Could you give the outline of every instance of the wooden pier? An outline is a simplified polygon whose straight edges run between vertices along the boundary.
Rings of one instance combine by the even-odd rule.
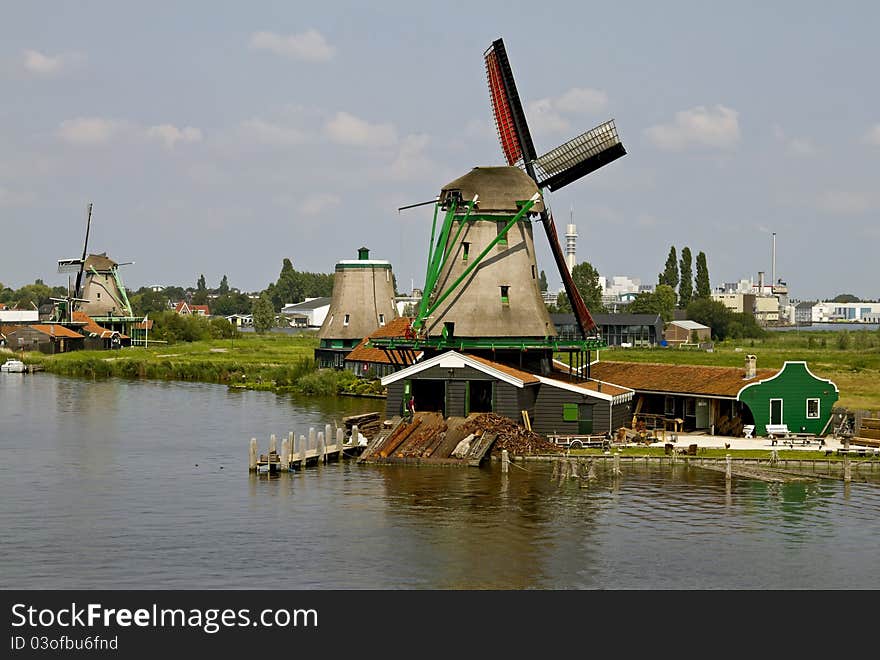
[[[279,450],[275,433],[270,435],[268,452],[259,454],[256,437],[251,438],[249,445],[249,471],[261,474],[272,474],[305,469],[310,466],[319,466],[332,461],[340,461],[346,458],[358,458],[367,445],[350,440],[346,442],[344,428],[337,427],[334,435],[331,425],[327,424],[322,432],[310,427],[308,435],[301,434],[298,439],[293,431],[289,432],[288,437],[283,439]],[[356,424],[350,437],[356,440],[359,436]],[[331,437],[334,441],[328,442]]]

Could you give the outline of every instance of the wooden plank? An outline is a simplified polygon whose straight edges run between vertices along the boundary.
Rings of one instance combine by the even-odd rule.
[[[391,454],[421,425],[421,418],[416,418],[412,423],[399,427],[403,431],[396,434],[396,436],[388,439],[378,453],[384,458],[386,458]]]
[[[880,429],[876,430],[869,428],[863,427],[856,432],[857,436],[863,438],[876,439],[880,440]]]

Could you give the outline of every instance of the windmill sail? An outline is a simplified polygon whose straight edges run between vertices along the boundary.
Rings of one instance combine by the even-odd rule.
[[[521,163],[526,172],[540,188],[547,187],[552,191],[570,183],[609,162],[625,154],[612,120],[581,135],[538,158],[530,134],[505,48],[502,39],[496,39],[484,55],[493,113],[502,150],[509,165]],[[554,259],[583,337],[587,337],[595,329],[596,325],[571,277],[551,214],[545,206],[540,215]]]

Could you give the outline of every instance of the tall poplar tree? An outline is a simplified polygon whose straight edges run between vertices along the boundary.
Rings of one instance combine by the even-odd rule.
[[[670,249],[665,265],[664,271],[658,276],[658,284],[665,284],[671,287],[675,290],[678,286],[679,282],[679,273],[676,249],[673,245]]]
[[[693,297],[693,281],[692,258],[690,249],[686,245],[681,252],[681,257],[679,265],[679,275],[680,279],[679,288],[678,304],[681,309],[686,309],[688,305]]]
[[[704,252],[700,251],[697,256],[696,261],[695,292],[695,298],[711,298],[711,291],[709,274],[707,264],[706,256]]]

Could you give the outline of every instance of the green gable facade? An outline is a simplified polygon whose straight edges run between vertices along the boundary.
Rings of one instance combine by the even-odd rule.
[[[785,424],[792,433],[801,432],[819,434],[824,430],[832,412],[832,408],[839,398],[838,387],[830,380],[818,378],[808,370],[806,362],[800,361],[795,362],[787,361],[775,376],[745,386],[738,392],[737,399],[747,406],[752,413],[755,425],[755,435],[766,435],[766,425],[771,424]]]

